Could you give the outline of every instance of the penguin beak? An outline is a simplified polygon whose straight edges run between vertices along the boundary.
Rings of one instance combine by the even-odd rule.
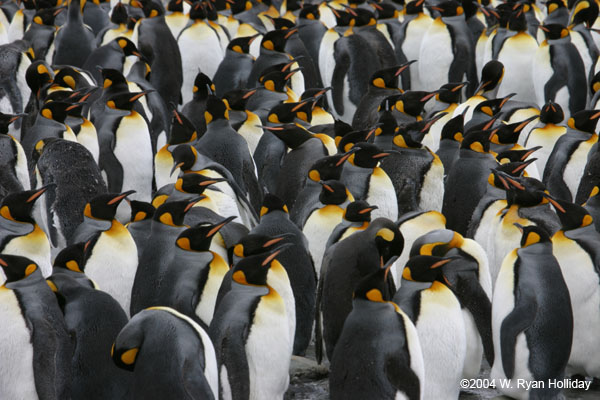
[[[372,206],[368,207],[359,211],[358,210],[358,214],[362,214],[361,215],[372,211],[379,208],[375,205]]]
[[[294,236],[292,233],[283,233],[285,234],[278,235],[269,240],[264,243],[262,247],[265,248],[269,247],[278,243],[286,239],[286,238]]]
[[[380,153],[379,153],[372,156],[373,159],[378,159],[387,157],[391,154],[390,153],[384,152]]]
[[[493,117],[495,118],[490,119],[486,125],[481,129],[484,130],[484,131],[490,129],[492,125],[496,122],[497,118]]]
[[[41,188],[29,197],[26,201],[27,203],[31,203],[35,201],[36,200],[47,191],[50,187],[55,186],[57,186],[54,184],[50,184]]]
[[[345,153],[335,165],[337,167],[343,164],[351,155],[359,150],[359,148],[358,147],[354,147],[349,150],[349,151]]]
[[[19,115],[15,115],[9,119],[9,124],[14,122],[18,119],[22,117],[25,114],[17,114]]]
[[[494,169],[491,169],[492,174],[499,179],[502,184],[505,188],[507,191],[509,188],[508,182],[498,173],[500,172]]]
[[[394,75],[397,76],[398,76],[412,64],[418,61],[416,60],[411,60],[404,64],[396,71]]]
[[[437,90],[432,92],[431,92],[420,99],[420,102],[426,102],[439,93],[439,90]]]
[[[268,265],[282,252],[287,248],[293,246],[293,244],[291,243],[284,243],[276,248],[276,249],[272,250],[268,257],[264,260],[261,264],[263,267]]]
[[[184,162],[181,162],[173,166],[172,171],[171,169],[170,175],[172,175],[175,170],[182,167],[184,164]]]
[[[328,191],[332,193],[334,193],[334,189],[330,186],[325,183],[326,182],[320,181],[319,182],[323,187],[324,188]]]
[[[179,114],[175,108],[173,111],[173,113],[175,118],[179,124],[179,125],[183,125],[183,123]]]
[[[435,116],[434,118],[427,122],[425,126],[421,129],[421,133],[426,132],[430,129],[432,125],[447,114],[449,114],[446,112],[442,112]]]
[[[430,266],[430,269],[435,269],[441,267],[446,264],[452,261],[452,260],[453,259],[450,258],[446,259],[439,261],[435,263]]]
[[[132,190],[124,192],[110,200],[107,204],[110,205],[117,204],[123,200],[123,199],[132,194],[137,192],[135,190]]]
[[[537,160],[537,158],[534,158],[523,162],[523,164],[515,168],[512,172],[514,174],[521,173],[531,164]]]
[[[510,99],[516,95],[516,93],[511,93],[503,98],[499,106],[499,108],[502,108]]]
[[[590,117],[590,120],[592,120],[596,119],[600,117],[600,112],[596,113]]]
[[[543,191],[542,190],[541,195],[544,197],[559,211],[563,213],[566,213],[566,211],[552,196],[547,193]]]
[[[470,83],[468,82],[462,82],[462,83],[458,85],[452,89],[450,90],[453,92],[459,91],[460,90],[465,86]]]
[[[186,213],[197,203],[203,199],[204,199],[208,196],[203,195],[199,195],[189,202],[187,206],[184,208],[183,212]]]
[[[298,28],[296,27],[297,28],[289,29],[285,36],[283,37],[286,39],[290,38],[289,37],[297,32],[298,32]]]
[[[211,185],[217,183],[222,182],[227,180],[224,178],[215,178],[210,180],[209,180],[199,183],[199,186],[203,187]]]
[[[542,148],[542,146],[536,146],[532,148],[527,152],[525,154],[522,158],[521,160],[523,161],[529,157],[532,154],[536,151]]]
[[[209,237],[213,236],[215,234],[222,228],[237,217],[235,216],[230,216],[216,225],[208,232],[206,236]]]
[[[252,89],[254,90],[251,90],[242,96],[243,99],[247,99],[249,98],[257,92],[257,89]]]
[[[131,102],[133,102],[146,95],[147,94],[154,92],[156,90],[150,89],[152,90],[147,90],[137,93],[128,100]]]
[[[526,126],[531,122],[536,119],[540,117],[537,116],[533,116],[523,121],[516,127],[515,126],[514,133],[519,132]]]

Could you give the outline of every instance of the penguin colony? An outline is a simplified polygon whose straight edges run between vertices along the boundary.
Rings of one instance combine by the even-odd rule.
[[[21,0],[0,4],[0,165],[0,399],[282,399],[288,388],[291,356],[304,356],[313,342],[317,360],[329,366],[329,392],[332,399],[458,399],[461,379],[475,379],[487,362],[495,389],[515,399],[561,399],[564,380],[577,375],[583,388],[600,375],[600,161],[597,127],[600,118],[599,25],[597,1],[573,1],[339,0],[320,2],[289,0],[128,0]]]

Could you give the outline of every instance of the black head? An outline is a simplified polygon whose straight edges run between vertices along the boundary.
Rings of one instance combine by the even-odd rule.
[[[287,238],[294,234],[286,233],[281,235],[271,236],[260,234],[249,234],[244,236],[233,248],[233,254],[238,257],[242,258],[259,254],[270,252],[283,243],[284,243]]]
[[[194,99],[206,99],[209,94],[214,94],[216,90],[214,85],[212,81],[208,76],[201,72],[199,72],[196,76],[194,81],[193,92]]]
[[[203,196],[199,196],[190,200],[167,202],[157,208],[153,217],[153,220],[169,226],[178,227],[184,226],[183,225],[185,215],[197,202],[203,198]]]
[[[272,107],[267,118],[269,122],[276,124],[281,124],[279,123],[288,124],[294,122],[299,113],[303,113],[300,119],[307,120],[312,114],[311,109],[312,105],[310,101],[305,101],[298,103],[281,103]]]
[[[488,178],[488,183],[497,188],[508,190],[510,187],[510,185],[503,176],[506,174],[512,177],[518,177],[523,176],[524,172],[528,165],[535,161],[535,159],[531,159],[533,160],[525,161],[507,162],[507,163],[499,165],[492,170]],[[500,175],[500,172],[505,173]]]
[[[88,82],[78,71],[71,67],[67,66],[61,68],[56,74],[54,78],[54,83],[59,85],[63,87],[68,87],[74,90],[83,87],[89,86]]]
[[[164,15],[164,9],[162,8],[162,4],[160,5],[152,0],[132,0],[129,4],[131,7],[143,9],[142,10],[146,18],[152,18]]]
[[[320,181],[322,188],[321,192],[319,196],[319,201],[324,204],[329,205],[339,205],[345,203],[349,198],[349,193],[347,189],[343,183],[337,180],[329,180],[327,181]]]
[[[562,0],[547,0],[545,4],[547,11],[547,15],[549,15],[558,10],[558,9],[562,9],[566,8],[565,2]]]
[[[355,154],[351,154],[348,161],[357,166],[365,168],[374,168],[386,157],[390,155],[390,153],[384,152],[377,146],[373,144],[364,142],[360,142],[355,144],[353,148]]]
[[[370,80],[370,84],[375,87],[380,88],[396,89],[399,88],[399,77],[403,71],[409,68],[410,64],[411,64],[417,61],[413,60],[409,62],[401,65],[383,69],[377,71],[371,76]]]
[[[354,291],[354,299],[362,299],[374,302],[384,303],[390,301],[390,295],[387,280],[392,278],[389,274],[390,267],[385,268],[381,268],[361,279]]]
[[[147,94],[154,90],[146,90],[146,91],[131,93],[118,93],[111,96],[109,98],[106,102],[106,104],[109,108],[114,109],[125,110],[129,111],[133,110],[136,101]]]
[[[3,199],[0,208],[0,216],[11,221],[22,222],[26,222],[34,224],[35,222],[31,214],[33,208],[36,200],[37,200],[48,190],[49,186],[45,186],[37,190],[32,190],[10,193]]]
[[[372,129],[368,130],[353,131],[344,135],[337,143],[337,147],[339,152],[349,152],[353,148],[355,144],[363,142],[373,142],[375,137],[375,133],[376,129]]]
[[[278,52],[285,53],[285,47],[287,40],[295,31],[293,30],[286,30],[281,29],[277,30],[273,30],[266,33],[263,37],[261,43],[261,51],[265,50]]]
[[[238,261],[233,268],[232,280],[243,285],[266,285],[267,275],[272,263],[281,252],[291,245],[289,242],[278,246],[270,251],[243,258]]]
[[[0,266],[1,270],[0,277],[0,283],[3,284],[19,281],[26,278],[39,269],[36,263],[28,258],[20,256],[2,254],[0,257]]]
[[[447,257],[441,257],[429,255],[416,255],[409,259],[403,271],[402,278],[409,281],[426,282],[432,282],[437,281],[445,283],[443,266],[449,263],[454,259]]]
[[[446,17],[459,16],[464,14],[464,9],[461,3],[453,0],[446,0],[448,1],[443,1],[439,3],[434,6],[427,7],[431,10],[437,11],[437,14],[441,15],[442,17]]]
[[[521,232],[522,236],[520,244],[521,247],[525,247],[539,243],[550,243],[550,237],[547,231],[543,228],[539,226],[534,225],[526,226],[522,226],[516,223],[515,222],[515,226],[517,226]]]
[[[103,88],[107,89],[108,88],[121,90],[128,92],[128,86],[127,81],[123,74],[119,71],[114,69],[108,68],[102,68],[101,70],[102,78],[102,82]]]
[[[291,77],[299,70],[293,70],[289,71],[281,72],[277,71],[273,71],[265,74],[261,76],[260,80],[264,88],[270,91],[279,92],[285,92],[287,84]]]
[[[121,2],[119,2],[113,7],[110,19],[113,24],[119,25],[123,25],[127,24],[128,20],[128,14],[126,5]]]
[[[418,14],[423,12],[424,0],[414,0],[407,3],[406,4],[405,9],[405,13],[408,15],[413,15]]]
[[[271,193],[268,193],[264,196],[262,205],[260,211],[260,215],[261,217],[271,212],[276,211],[281,211],[287,214],[289,213],[288,209],[286,205],[282,199]]]
[[[299,14],[299,18],[303,19],[314,20],[319,20],[320,18],[319,4],[312,4],[304,3],[301,9]]]
[[[481,74],[481,79],[480,84],[476,91],[477,93],[481,94],[485,92],[494,90],[498,86],[502,80],[504,75],[504,66],[501,62],[494,60],[490,60],[483,68]]]
[[[47,85],[53,82],[54,77],[54,73],[52,69],[44,61],[38,60],[40,61],[35,61],[27,68],[26,73],[26,80],[29,87],[34,94],[35,92],[38,98],[42,88]]]
[[[441,134],[441,140],[450,140],[458,142],[462,142],[464,135],[464,116],[461,114],[446,122],[442,129]]]
[[[541,110],[540,115],[540,122],[547,124],[557,124],[561,123],[564,119],[564,113],[561,106],[553,101],[550,101],[544,105]],[[598,74],[599,81],[598,84],[598,89],[600,89],[600,74]]]
[[[512,31],[523,32],[527,30],[527,22],[525,14],[522,7],[518,7],[517,9],[512,12],[508,21],[508,29]]]
[[[214,121],[219,120],[229,120],[229,114],[227,108],[225,104],[222,100],[217,97],[213,95],[208,95],[206,103],[206,109],[204,113],[205,119],[207,125]]]
[[[593,218],[585,208],[579,205],[567,201],[561,200],[551,196],[547,193],[543,192],[543,194],[554,207],[562,225],[562,230],[567,231],[591,225],[593,222]]]
[[[496,157],[497,161],[502,164],[514,162],[525,161],[531,155],[538,150],[542,148],[542,146],[537,146],[529,149],[516,150],[512,149],[498,153]]]
[[[590,133],[594,133],[600,117],[600,110],[582,110],[572,115],[567,124],[570,128],[579,130],[585,132]]]
[[[350,203],[344,212],[344,219],[351,222],[371,222],[371,212],[379,207],[375,205],[369,205],[366,201],[362,200],[358,200]]]
[[[152,219],[155,212],[155,208],[150,203],[141,201],[131,200],[129,203],[131,210],[131,215],[130,222],[136,222]]]
[[[208,251],[210,247],[212,239],[217,232],[231,221],[237,217],[233,216],[221,221],[215,224],[203,223],[198,224],[191,228],[187,229],[180,234],[177,239],[176,242],[177,247],[187,251],[194,251],[199,252],[204,251]]]
[[[420,116],[422,113],[426,102],[435,97],[438,91],[431,92],[419,91],[407,91],[397,97],[394,107],[397,111],[401,112],[414,117]]]
[[[170,0],[167,5],[166,9],[171,12],[178,12],[182,13],[184,9],[183,7],[184,1],[182,0]]]
[[[437,100],[447,103],[451,104],[455,103],[459,103],[461,98],[461,91],[469,82],[461,82],[459,83],[448,83],[439,88],[439,92],[437,95]]]
[[[349,158],[352,153],[340,153],[333,155],[324,157],[316,161],[309,169],[308,178],[314,182],[316,182],[334,179],[335,180],[339,180],[343,169],[344,162]]]
[[[191,121],[183,114],[179,113],[177,110],[173,110],[173,117],[171,121],[171,132],[168,142],[169,145],[173,145],[187,143],[195,141],[197,138],[197,133],[195,128]]]
[[[24,115],[5,114],[0,112],[0,134],[7,134],[9,129],[9,125],[11,124],[23,116]]]
[[[519,122],[508,124],[500,124],[497,128],[493,129],[490,135],[490,139],[491,143],[498,144],[516,144],[522,131],[529,123],[538,118],[538,116],[533,116],[525,120]]]
[[[33,23],[40,25],[50,26],[54,26],[56,16],[61,13],[65,9],[61,8],[46,8],[42,9],[39,9],[35,14],[33,18]]]
[[[230,110],[245,111],[248,100],[257,92],[257,89],[238,89],[227,92],[223,95],[222,99],[226,106]]]
[[[539,27],[544,33],[547,40],[556,40],[568,37],[570,36],[569,31],[566,27],[560,24],[544,24]]]
[[[135,189],[118,194],[116,193],[111,193],[101,194],[93,198],[91,201],[87,203],[84,209],[84,214],[86,217],[100,220],[112,221],[115,217],[119,205],[128,195],[135,193]]]
[[[175,184],[175,189],[185,193],[202,194],[207,187],[214,184],[220,182],[227,180],[224,178],[213,178],[197,173],[185,173],[182,177],[178,178]]]
[[[404,247],[404,238],[397,225],[387,218],[377,218],[370,223],[369,227],[365,230],[365,234],[369,235],[374,240],[380,255],[383,264],[387,263],[392,258],[400,255]]]
[[[481,153],[488,153],[490,145],[489,137],[489,133],[485,131],[469,131],[464,137],[460,147],[462,149],[469,149],[476,152]]]
[[[580,0],[573,6],[572,10],[570,22],[571,25],[584,24],[588,29],[593,26],[598,16],[599,12],[599,7],[595,1]]]
[[[134,43],[130,40],[128,38],[124,37],[121,36],[114,39],[114,40],[122,50],[125,56],[129,56],[133,55],[139,57],[139,58],[143,58],[141,54]]]
[[[237,53],[244,54],[249,54],[251,44],[257,37],[255,34],[254,36],[242,37],[235,38],[230,41],[226,48]]]
[[[275,30],[290,30],[296,28],[295,23],[286,18],[280,17],[276,17],[278,18],[271,18],[271,20],[274,26]]]
[[[66,247],[59,252],[54,261],[53,267],[72,271],[82,273],[84,272],[85,265],[84,254],[86,244],[85,242],[81,242]]]
[[[174,162],[172,173],[175,169],[179,168],[183,171],[190,170],[196,162],[198,155],[197,151],[192,145],[183,144],[178,146],[172,151],[172,155]]]
[[[314,138],[313,134],[307,130],[298,125],[291,123],[293,124],[286,124],[275,127],[271,127],[263,126],[263,129],[267,130],[273,134],[285,143],[285,145],[291,149],[295,149],[307,141]]]

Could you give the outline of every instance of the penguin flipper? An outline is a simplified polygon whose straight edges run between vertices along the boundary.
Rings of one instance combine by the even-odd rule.
[[[470,273],[468,275],[459,277],[456,287],[456,294],[462,304],[469,310],[473,317],[483,345],[485,356],[489,364],[493,366],[494,358],[494,350],[492,338],[491,307],[491,302],[487,295],[481,286],[476,274]]]
[[[322,330],[321,309],[322,291],[323,289],[322,278],[320,278],[318,284],[315,305],[315,352],[317,363],[320,365],[323,359],[323,334]]]
[[[112,150],[105,149],[104,152],[101,146],[99,161],[99,166],[101,171],[105,171],[108,191],[118,193],[122,191],[123,179],[124,171],[123,173],[123,168]]]
[[[338,51],[340,39],[335,45],[335,67],[332,76],[332,83],[331,81],[332,90],[333,106],[338,115],[344,115],[344,79],[348,72],[350,65],[350,58],[347,53]]]
[[[410,360],[401,353],[396,352],[385,361],[385,371],[387,378],[395,388],[405,393],[407,399],[417,399],[421,398],[419,378],[410,367]],[[401,315],[397,314],[399,322],[404,326],[404,321]]]
[[[517,297],[517,303],[515,307],[504,319],[501,326],[500,337],[502,364],[505,374],[508,379],[512,379],[515,367],[515,351],[517,336],[531,325],[535,317],[537,309],[537,303],[534,296],[519,292],[520,297]]]

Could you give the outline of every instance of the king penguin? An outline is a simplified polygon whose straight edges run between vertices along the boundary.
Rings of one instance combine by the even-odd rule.
[[[0,258],[0,301],[3,306],[0,310],[0,320],[4,326],[0,350],[6,363],[0,375],[0,396],[7,399],[28,398],[63,399],[71,397],[71,361],[73,353],[73,346],[57,301],[50,288],[46,283],[36,263],[29,258],[2,254]]]
[[[517,226],[523,231],[520,248],[515,249],[505,257],[495,285],[492,306],[492,323],[494,346],[496,357],[491,370],[490,379],[522,379],[547,382],[553,379],[562,380],[568,362],[573,335],[573,316],[568,289],[561,273],[559,264],[553,254],[552,244],[546,231],[536,226]],[[498,389],[503,393],[518,398],[560,398],[561,389],[546,384],[527,390],[517,385]]]

